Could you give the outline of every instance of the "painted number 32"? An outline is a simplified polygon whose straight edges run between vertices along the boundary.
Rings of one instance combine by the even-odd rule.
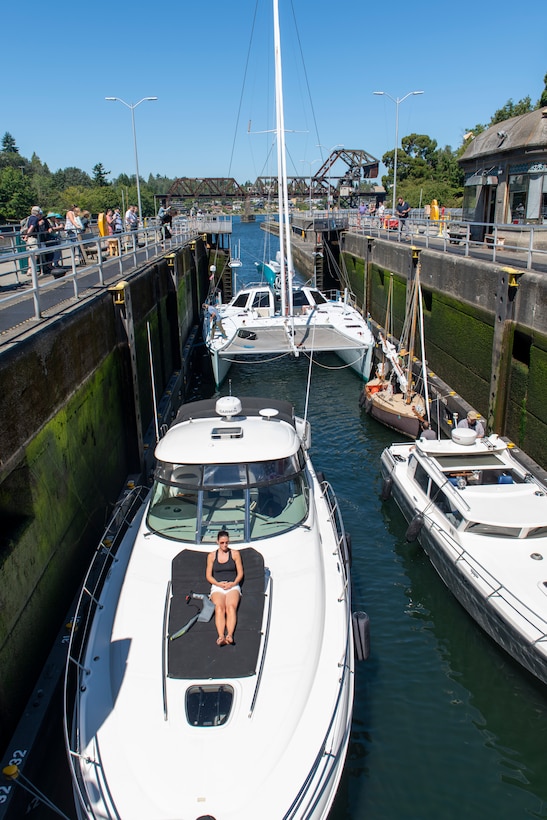
[[[14,750],[12,756],[7,765],[13,765],[20,766],[24,759],[27,753],[27,750]],[[13,786],[0,786],[0,805],[6,802]]]

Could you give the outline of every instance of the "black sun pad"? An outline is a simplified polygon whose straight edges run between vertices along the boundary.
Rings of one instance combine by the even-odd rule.
[[[235,645],[219,647],[215,644],[217,635],[213,617],[208,623],[196,621],[185,634],[168,643],[168,674],[170,678],[187,679],[220,679],[246,677],[255,674],[261,638],[261,629],[265,597],[265,575],[263,557],[251,547],[240,550],[244,572],[244,579],[241,585],[242,595],[239,606],[237,624],[234,635]],[[201,610],[201,601],[193,599],[188,605],[185,597],[192,592],[209,594],[210,585],[205,578],[207,554],[199,551],[184,550],[172,560],[172,597],[170,603],[168,630],[169,635],[174,634]]]

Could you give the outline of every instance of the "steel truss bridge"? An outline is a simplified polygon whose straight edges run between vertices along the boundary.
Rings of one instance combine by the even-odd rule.
[[[288,194],[290,199],[299,199],[328,197],[338,197],[342,206],[350,206],[354,198],[358,196],[361,181],[378,178],[379,161],[364,150],[340,148],[332,152],[315,174],[306,176],[288,176]],[[251,186],[240,186],[234,178],[179,178],[171,185],[166,198],[167,202],[173,204],[187,200],[227,200],[257,198],[276,200],[278,195],[278,176],[259,177]],[[337,174],[332,169],[338,162]],[[343,162],[343,173],[339,172]]]

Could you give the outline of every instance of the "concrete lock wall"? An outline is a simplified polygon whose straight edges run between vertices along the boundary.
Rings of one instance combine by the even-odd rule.
[[[128,473],[140,471],[139,443],[152,420],[153,408],[148,347],[148,325],[151,331],[156,394],[160,397],[174,371],[181,367],[181,349],[196,319],[199,301],[196,250],[186,248],[131,275],[125,286],[115,293],[106,292],[39,329],[0,354],[0,728],[0,736],[7,742],[81,580]],[[206,254],[201,253],[206,278]]]
[[[538,274],[516,272],[495,264],[435,252],[345,233],[341,240],[341,249],[352,288],[359,303],[366,291],[366,303],[372,318],[383,327],[385,321],[386,305],[390,273],[394,278],[393,312],[395,336],[400,333],[404,316],[407,283],[418,257],[424,301],[424,319],[427,360],[429,367],[482,414],[492,430],[511,439],[541,466],[547,469],[547,289],[547,278]]]

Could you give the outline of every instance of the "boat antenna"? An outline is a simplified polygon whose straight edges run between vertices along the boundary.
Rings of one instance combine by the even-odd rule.
[[[155,429],[156,443],[159,441],[159,429],[158,424],[157,403],[155,385],[155,381],[153,361],[152,350],[150,323],[147,321],[147,330],[148,342],[149,358],[151,378],[152,393]]]
[[[304,421],[307,421],[308,411],[309,398],[311,386],[311,379],[313,360],[313,347],[309,359],[308,376],[307,381],[306,394],[304,416]]]
[[[307,421],[309,399],[311,388],[311,380],[313,361],[314,341],[316,324],[314,322],[312,336],[311,352],[309,358],[308,378],[307,379],[306,395],[304,417],[304,421]]]

